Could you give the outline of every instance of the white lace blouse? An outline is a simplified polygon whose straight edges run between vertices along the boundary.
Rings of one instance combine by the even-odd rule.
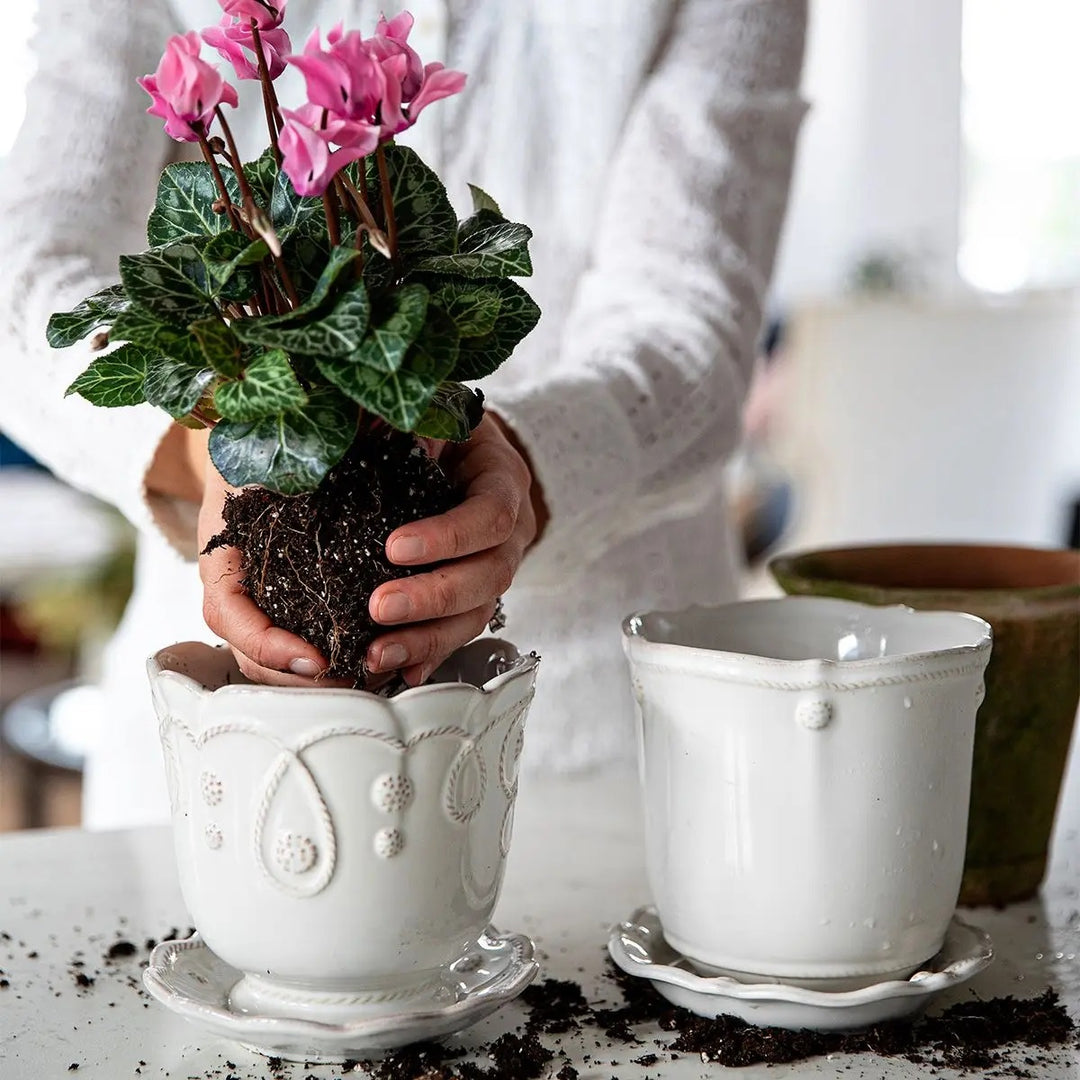
[[[532,225],[535,275],[527,284],[544,312],[540,326],[485,386],[489,401],[527,444],[551,511],[551,523],[506,598],[509,638],[545,657],[526,741],[526,768],[562,770],[595,766],[633,754],[633,707],[621,652],[619,620],[634,609],[723,600],[733,594],[734,574],[720,482],[721,464],[739,439],[739,418],[783,214],[803,105],[798,94],[807,0],[413,0],[409,4],[290,0],[287,25],[298,48],[316,21],[325,29],[338,20],[369,33],[380,8],[412,10],[417,20],[412,40],[425,60],[440,59],[470,74],[466,93],[430,108],[406,139],[443,175],[454,203],[465,210],[468,180],[495,194],[507,216]],[[165,819],[167,808],[143,660],[172,640],[210,636],[203,623],[190,515],[144,496],[145,471],[169,420],[149,406],[101,411],[62,391],[89,360],[86,346],[52,352],[43,341],[47,317],[115,279],[117,254],[144,249],[144,223],[161,166],[181,148],[165,138],[134,78],[155,68],[167,35],[218,21],[216,0],[40,0],[37,61],[24,128],[0,176],[0,426],[67,480],[117,505],[141,530],[135,594],[106,659],[107,725],[87,767],[86,822],[99,828]],[[243,151],[252,156],[264,146],[260,104],[246,83],[237,123]],[[285,101],[297,90],[280,83]]]

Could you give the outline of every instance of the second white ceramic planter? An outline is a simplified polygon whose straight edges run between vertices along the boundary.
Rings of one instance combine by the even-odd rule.
[[[640,762],[645,804],[648,873],[665,935],[671,945],[708,972],[777,979],[825,989],[848,989],[910,973],[939,950],[956,903],[963,866],[975,716],[991,645],[989,625],[970,615],[873,607],[831,599],[787,598],[631,616],[623,626],[640,715]]]
[[[229,996],[237,1012],[332,1022],[393,1012],[412,999],[430,996],[442,970],[474,953],[497,899],[510,842],[519,756],[538,660],[489,638],[463,648],[427,684],[389,699],[354,690],[277,688],[245,683],[228,651],[190,642],[160,651],[148,664],[169,781],[180,882],[186,905],[212,953],[245,975]]]

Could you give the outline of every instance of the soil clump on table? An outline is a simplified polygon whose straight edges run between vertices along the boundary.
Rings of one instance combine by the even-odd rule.
[[[429,570],[429,566],[401,567],[388,562],[385,541],[395,529],[412,521],[441,514],[461,501],[439,466],[411,436],[383,427],[360,434],[348,453],[314,492],[289,497],[254,486],[228,496],[223,511],[224,529],[208,542],[203,554],[228,545],[239,549],[244,590],[273,623],[303,638],[318,649],[330,664],[326,676],[351,679],[361,687],[366,677],[365,657],[369,644],[387,629],[372,621],[367,607],[371,594],[381,583]]]

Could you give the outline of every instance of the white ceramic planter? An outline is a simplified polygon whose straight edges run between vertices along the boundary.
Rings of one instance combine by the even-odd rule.
[[[162,650],[148,663],[170,788],[180,882],[186,904],[208,948],[246,976],[231,993],[231,1008],[263,1015],[309,1016],[327,1022],[399,1009],[404,1002],[430,991],[440,970],[466,956],[486,927],[497,898],[510,839],[524,721],[532,694],[538,660],[488,638],[461,649],[430,683],[389,699],[355,690],[273,688],[245,683],[228,651],[190,642]]]
[[[940,949],[956,902],[963,866],[975,716],[991,645],[989,625],[970,615],[874,607],[831,599],[789,598],[630,616],[623,626],[640,715],[640,760],[645,806],[649,879],[667,940],[706,971],[788,981],[824,989],[849,989],[912,972]]]

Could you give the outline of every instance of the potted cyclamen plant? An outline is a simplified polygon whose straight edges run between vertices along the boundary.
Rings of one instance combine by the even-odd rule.
[[[210,543],[239,547],[247,592],[272,619],[324,651],[333,674],[363,685],[365,648],[376,632],[366,610],[374,587],[407,571],[389,564],[382,548],[394,527],[452,506],[457,494],[419,439],[466,440],[482,416],[482,395],[466,385],[496,369],[537,321],[539,309],[511,277],[530,274],[527,227],[505,220],[491,197],[473,188],[474,213],[459,223],[439,179],[414,152],[393,142],[431,102],[462,90],[464,75],[422,62],[408,43],[411,16],[380,20],[371,38],[336,27],[324,45],[317,30],[295,57],[282,24],[286,0],[221,0],[226,18],[201,36],[230,59],[238,76],[261,81],[271,145],[256,161],[242,164],[222,106],[238,104],[236,92],[201,55],[198,33],[171,38],[156,72],[140,80],[171,137],[199,144],[205,161],[167,166],[148,223],[148,251],[120,257],[120,282],[49,320],[49,343],[68,347],[92,332],[100,354],[69,388],[99,406],[157,405],[184,425],[210,427],[209,454],[225,481],[241,490],[226,502],[224,531]],[[200,935],[156,949],[144,977],[151,992],[177,1011],[267,1052],[326,1060],[457,1030],[521,991],[537,972],[528,938],[489,930],[511,834],[522,731],[539,661],[494,638],[460,650],[428,684],[385,696],[357,688],[259,686],[244,681],[228,651],[190,642],[159,651],[149,664],[172,808],[180,885]],[[308,100],[296,111],[280,110],[273,82],[289,63],[304,73]]]
[[[421,60],[408,43],[411,15],[380,21],[372,38],[334,28],[323,45],[317,30],[297,56],[282,25],[287,0],[221,0],[226,16],[201,36],[230,60],[238,77],[261,81],[270,145],[257,161],[241,164],[223,106],[237,106],[237,91],[201,55],[196,32],[172,38],[156,72],[139,80],[170,137],[199,145],[205,160],[166,166],[147,228],[149,251],[120,257],[119,282],[48,322],[49,344],[66,347],[95,331],[94,348],[122,344],[98,357],[68,389],[103,407],[155,404],[184,425],[211,427],[209,457],[227,483],[246,490],[226,502],[224,531],[210,543],[239,548],[247,591],[276,624],[310,641],[330,661],[329,676],[363,678],[365,650],[379,631],[367,612],[370,595],[381,582],[413,571],[387,562],[382,544],[396,526],[449,509],[456,495],[438,466],[417,447],[416,437],[465,440],[483,416],[482,392],[464,385],[494,372],[536,323],[540,310],[512,277],[531,274],[528,227],[505,220],[493,198],[473,186],[473,214],[459,223],[440,179],[412,150],[393,144],[430,103],[462,91],[465,75]],[[308,100],[295,110],[280,109],[273,83],[289,63],[303,72]]]

